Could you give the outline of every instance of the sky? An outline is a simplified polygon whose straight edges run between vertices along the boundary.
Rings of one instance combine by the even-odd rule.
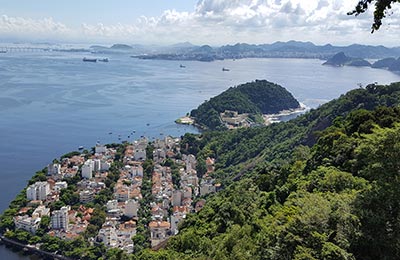
[[[391,46],[399,46],[400,20],[400,4],[395,6],[379,31],[371,34],[372,10],[357,17],[346,15],[357,4],[358,0],[148,0],[142,1],[120,0],[0,0],[0,42],[7,42],[91,43],[111,44],[115,43],[138,44],[152,44],[165,45],[188,41],[194,44],[208,44],[216,46],[241,42],[256,44],[293,40],[313,42],[317,44],[327,44],[346,45],[355,43]]]

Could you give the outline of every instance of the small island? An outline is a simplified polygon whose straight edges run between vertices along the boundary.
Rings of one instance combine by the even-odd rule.
[[[346,56],[344,52],[339,52],[332,57],[327,60],[323,65],[328,65],[340,67],[342,66],[346,66],[365,67],[370,67],[371,65],[371,63],[364,59],[360,58],[354,58],[347,56]]]
[[[189,124],[193,124],[202,129],[213,130],[219,130],[236,128],[241,127],[249,127],[259,125],[269,124],[277,121],[276,117],[283,113],[287,114],[299,112],[304,109],[296,99],[283,87],[265,80],[255,80],[255,81],[232,87],[215,97],[214,97],[200,105],[197,109],[193,109],[190,114],[177,120],[176,123]]]

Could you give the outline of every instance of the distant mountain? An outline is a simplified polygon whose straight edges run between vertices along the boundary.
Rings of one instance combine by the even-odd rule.
[[[390,56],[400,56],[400,48],[389,48],[382,46],[374,46],[353,44],[349,46],[335,46],[328,44],[321,46],[316,45],[310,42],[291,41],[287,42],[277,42],[270,44],[253,45],[247,44],[224,45],[220,49],[225,58],[265,57],[273,57],[296,58],[317,58],[326,59],[339,52],[345,52],[348,56],[373,59],[383,58]]]
[[[362,67],[370,67],[371,65],[371,63],[366,60],[362,59],[353,59],[348,63],[350,64],[346,64],[349,66]]]
[[[193,43],[187,42],[181,42],[183,43],[179,43],[171,45],[168,47],[175,48],[192,48],[197,46],[192,44]]]
[[[388,69],[391,71],[398,72],[400,72],[400,58],[399,58],[394,62],[392,63]]]
[[[115,44],[111,46],[111,49],[122,50],[132,50],[133,48],[132,46],[124,44]]]
[[[332,57],[327,60],[323,65],[339,66],[343,66],[351,61],[351,58],[345,55],[344,52],[339,52]]]
[[[282,42],[279,41],[271,44],[255,44],[239,43],[232,45],[226,45],[219,47],[212,47],[208,45],[196,46],[188,42],[172,45],[166,48],[158,50],[151,55],[139,56],[139,58],[148,59],[186,60],[211,61],[215,60],[228,59],[253,58],[302,58],[327,59],[340,52],[346,53],[350,57],[357,57],[361,59],[379,59],[389,57],[396,57],[400,56],[400,48],[389,48],[382,46],[375,46],[354,44],[349,46],[334,46],[330,44],[322,45],[316,45],[311,42],[292,41]],[[353,66],[368,66],[366,61],[354,61]]]
[[[370,66],[373,68],[385,68],[387,69],[392,66],[392,64],[396,62],[396,59],[391,57],[390,58],[386,58],[379,60],[375,62]]]
[[[369,62],[363,59],[359,58],[354,58],[347,56],[346,56],[344,52],[339,52],[332,57],[327,60],[323,65],[340,66],[349,66],[364,67],[362,66],[370,67],[371,65]]]

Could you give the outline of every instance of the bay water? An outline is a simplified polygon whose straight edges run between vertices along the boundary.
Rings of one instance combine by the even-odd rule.
[[[302,103],[310,108],[314,108],[351,90],[375,82],[384,84],[400,80],[400,76],[389,71],[369,68],[321,66],[322,60],[304,59],[244,59],[209,62],[183,61],[142,60],[123,55],[112,55],[106,56],[68,52],[11,52],[0,54],[0,211],[4,210],[19,191],[24,188],[32,175],[56,158],[81,146],[88,148],[94,146],[96,142],[109,143],[133,140],[146,135],[150,140],[168,135],[180,136],[187,132],[199,132],[193,127],[174,124],[174,120],[195,108],[204,101],[222,92],[232,86],[258,79],[265,79],[279,84],[286,88]],[[0,259],[28,259],[30,258],[0,246]],[[109,58],[109,62],[82,62],[84,56],[92,58]],[[231,71],[222,71],[223,66]]]

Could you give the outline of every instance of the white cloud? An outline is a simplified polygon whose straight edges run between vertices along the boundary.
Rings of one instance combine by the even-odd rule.
[[[175,10],[167,10],[157,17],[139,17],[134,24],[82,24],[78,29],[58,22],[51,18],[45,18],[37,20],[27,18],[2,16],[0,20],[0,36],[34,39],[52,39],[74,41],[94,41],[113,42],[117,41],[151,43],[173,43],[181,41],[191,41],[195,43],[222,44],[239,42],[262,43],[280,40],[286,41],[291,39],[324,43],[330,42],[347,44],[353,42],[379,44],[397,45],[397,37],[400,21],[400,10],[396,4],[393,10],[395,14],[387,19],[381,30],[371,35],[370,30],[372,19],[371,11],[357,17],[346,15],[351,10],[359,0],[215,0],[199,0],[192,12],[179,12]]]

